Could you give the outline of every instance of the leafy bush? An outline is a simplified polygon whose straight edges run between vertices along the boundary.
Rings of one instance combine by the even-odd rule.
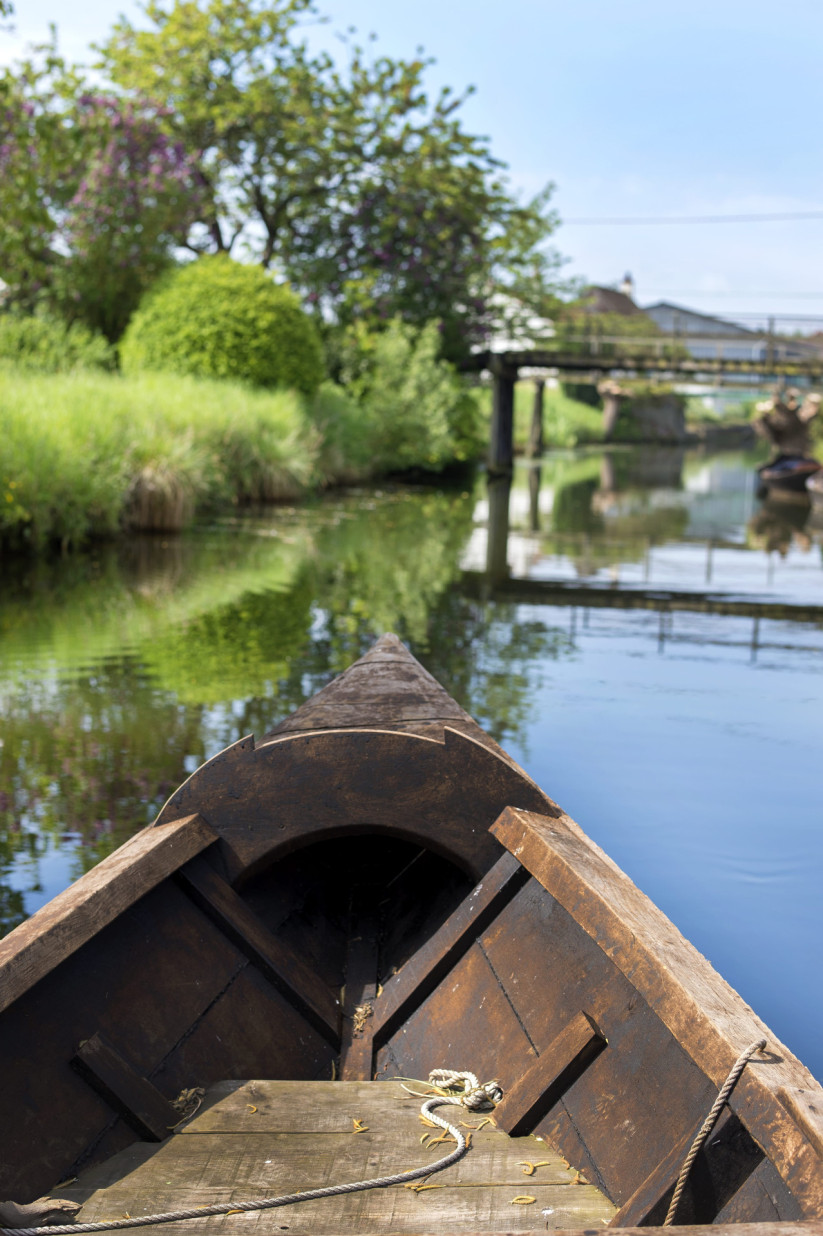
[[[201,258],[164,278],[147,294],[131,321],[120,346],[121,364],[126,374],[142,370],[165,370],[194,376],[237,380],[265,388],[284,387],[312,395],[324,377],[321,345],[316,328],[288,288],[276,285],[260,267],[240,265],[223,254]]]
[[[559,385],[563,395],[570,400],[598,409],[602,409],[602,398],[597,388],[597,384],[593,382],[586,383],[562,381]]]
[[[370,413],[341,387],[330,381],[325,381],[312,399],[308,402],[307,413],[320,439],[318,471],[323,484],[340,483],[356,483],[366,479],[374,472],[374,419]]]
[[[343,369],[349,392],[360,402],[371,437],[373,471],[401,471],[416,467],[438,471],[450,463],[472,458],[479,453],[482,438],[478,403],[450,364],[439,358],[440,338],[438,323],[432,322],[418,330],[395,318],[383,332],[369,333],[361,329],[350,336],[349,355]]]
[[[80,323],[69,325],[57,319],[45,316],[26,316],[17,313],[7,312],[0,314],[0,361],[7,362],[27,371],[46,373],[59,373],[82,369],[109,371],[116,367],[116,358],[113,348],[102,335],[96,334]]]

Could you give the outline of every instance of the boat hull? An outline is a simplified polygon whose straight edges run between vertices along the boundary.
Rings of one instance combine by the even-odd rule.
[[[392,636],[383,638],[373,652],[259,745],[245,739],[202,768],[170,800],[154,826],[144,830],[0,943],[0,1054],[27,1065],[7,1068],[0,1094],[0,1194],[25,1202],[77,1174],[78,1199],[92,1174],[139,1139],[149,1147],[175,1139],[186,1094],[239,1078],[272,1083],[363,1082],[459,1067],[500,1081],[505,1096],[493,1116],[497,1128],[515,1138],[540,1138],[599,1191],[613,1223],[624,1228],[662,1224],[685,1153],[741,1050],[765,1038],[768,1046],[748,1063],[709,1142],[702,1148],[678,1210],[678,1222],[705,1224],[823,1219],[823,1089],[678,931],[560,808],[459,709]],[[388,1206],[384,1231],[401,1231]],[[352,725],[361,711],[377,726]]]
[[[760,487],[769,492],[795,494],[805,494],[808,480],[820,472],[822,466],[818,460],[802,456],[782,455],[757,469]]]

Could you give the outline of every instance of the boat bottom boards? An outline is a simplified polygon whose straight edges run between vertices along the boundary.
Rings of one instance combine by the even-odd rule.
[[[224,1081],[210,1087],[197,1114],[175,1134],[160,1144],[139,1142],[85,1173],[71,1186],[59,1188],[60,1195],[83,1204],[78,1222],[99,1221],[233,1201],[251,1200],[405,1171],[442,1158],[454,1142],[422,1146],[423,1135],[439,1136],[440,1129],[427,1130],[419,1118],[421,1099],[408,1094],[399,1082],[275,1081]],[[448,1119],[472,1129],[472,1143],[464,1159],[426,1180],[265,1210],[139,1229],[147,1233],[211,1234],[259,1231],[326,1236],[334,1232],[393,1233],[430,1231],[503,1232],[605,1227],[616,1210],[599,1189],[585,1181],[560,1155],[535,1136],[511,1138],[480,1115],[444,1105],[439,1111]]]

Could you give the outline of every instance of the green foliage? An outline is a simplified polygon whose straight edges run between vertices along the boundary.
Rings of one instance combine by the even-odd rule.
[[[347,387],[360,404],[370,433],[373,464],[376,471],[399,471],[416,467],[438,471],[451,462],[468,460],[477,456],[482,442],[478,403],[449,363],[440,359],[440,330],[435,321],[418,330],[395,318],[384,331],[373,333],[361,327],[350,331],[343,371]]]
[[[190,154],[162,128],[167,118],[145,99],[126,100],[87,89],[79,71],[65,65],[54,44],[38,49],[37,58],[0,71],[0,266],[8,300],[27,309],[44,304],[70,321],[78,320],[116,341],[145,289],[169,265],[171,250],[184,239],[201,206],[204,186]]]
[[[663,338],[663,333],[655,322],[644,314],[596,313],[589,311],[585,295],[577,300],[558,306],[554,316],[556,332],[552,344],[564,351],[574,353],[589,353],[595,346],[602,355],[619,354],[623,351],[637,350],[636,340]],[[662,345],[663,355],[672,356],[684,350],[674,343],[666,343]]]
[[[295,393],[255,391],[236,384],[165,375],[144,375],[127,380],[111,375],[83,373],[47,376],[0,368],[0,402],[5,420],[0,490],[0,547],[37,549],[51,544],[75,545],[93,537],[109,535],[128,524],[151,527],[181,526],[200,508],[235,502],[294,497],[313,479],[317,447],[316,436],[305,424],[301,399]]]
[[[29,375],[13,370],[0,369],[0,405],[3,409],[3,451],[0,469],[0,544],[14,548],[56,542],[66,546],[83,540],[93,528],[99,534],[112,534],[119,525],[127,484],[122,426],[99,398],[91,409],[86,403],[87,394],[96,387],[113,388],[117,380],[110,376],[77,373],[63,376]]]
[[[289,289],[275,284],[260,267],[244,266],[222,254],[203,258],[175,271],[150,292],[132,319],[121,345],[121,363],[126,374],[149,369],[240,381],[261,387],[286,387],[313,394],[323,377],[322,350],[316,328]]]
[[[560,390],[546,391],[544,416],[546,443],[554,446],[567,448],[579,445],[601,442],[603,434],[602,411],[582,402],[569,398]]]
[[[0,362],[10,363],[22,370],[46,373],[59,373],[82,369],[110,371],[116,368],[116,357],[113,348],[102,335],[96,334],[80,323],[69,325],[65,322],[45,315],[26,315],[0,312]]]
[[[581,403],[594,408],[602,409],[602,399],[595,382],[570,382],[564,381],[560,383],[560,388],[564,396],[571,400]]]
[[[700,396],[689,396],[686,400],[686,406],[685,411],[687,423],[692,424],[716,424],[724,418]]]
[[[374,473],[373,418],[357,401],[341,387],[327,380],[308,403],[307,413],[321,440],[317,469],[322,483],[355,483],[366,479]]]
[[[242,251],[285,274],[302,295],[344,324],[362,320],[373,327],[397,315],[418,326],[436,318],[443,323],[443,352],[455,358],[484,334],[489,323],[489,297],[498,283],[542,307],[557,261],[542,247],[557,221],[547,211],[548,190],[526,205],[514,200],[485,139],[466,133],[458,111],[464,99],[446,88],[430,102],[424,87],[427,60],[368,56],[355,46],[342,68],[327,54],[313,55],[299,38],[300,19],[317,11],[308,0],[151,0],[144,7],[151,27],[139,30],[123,17],[101,50],[101,68],[130,99],[151,99],[169,114],[168,127],[198,158],[209,198],[188,241],[195,252]]]

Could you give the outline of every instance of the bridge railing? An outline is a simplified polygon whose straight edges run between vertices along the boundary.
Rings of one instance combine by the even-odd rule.
[[[567,334],[560,332],[537,343],[535,350],[542,352],[608,358],[647,356],[660,360],[680,360],[745,361],[766,362],[789,359],[801,363],[806,360],[819,363],[823,356],[823,349],[805,342],[775,335],[746,340],[740,338],[681,333],[644,336],[626,336],[587,334]]]

